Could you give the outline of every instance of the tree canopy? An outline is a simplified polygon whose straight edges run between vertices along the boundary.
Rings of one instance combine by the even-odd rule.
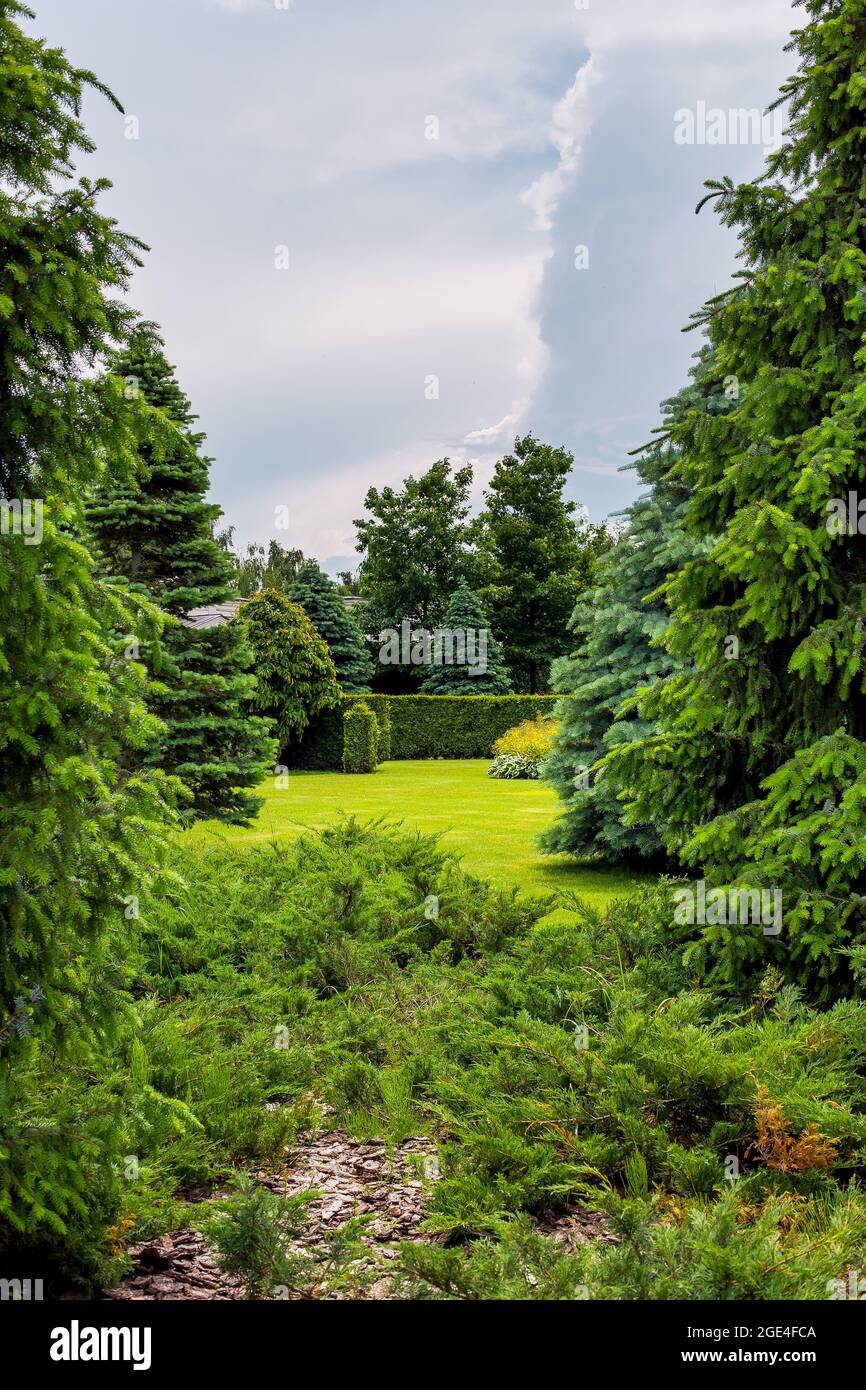
[[[665,852],[658,825],[652,822],[625,823],[623,804],[597,764],[615,745],[645,737],[652,729],[637,713],[634,701],[639,689],[650,686],[680,665],[660,643],[670,617],[657,591],[665,580],[706,544],[681,529],[690,495],[683,483],[668,476],[678,455],[669,436],[639,452],[634,467],[651,490],[625,511],[625,531],[600,562],[594,584],[580,597],[570,621],[576,647],[569,655],[554,662],[552,684],[564,696],[557,708],[559,727],[554,749],[546,762],[545,775],[565,804],[564,814],[541,839],[549,853],[600,854],[609,861],[660,860]],[[668,418],[682,420],[695,408],[712,414],[731,408],[705,349],[699,356],[689,385],[661,408]]]
[[[328,647],[300,606],[274,590],[264,590],[243,604],[239,616],[247,630],[255,658],[256,690],[254,701],[257,708],[273,719],[281,746],[286,747],[301,735],[316,714],[339,703],[340,691],[335,668]]]
[[[456,659],[428,665],[420,688],[424,694],[443,695],[497,695],[511,693],[511,684],[500,646],[489,627],[488,621],[475,594],[465,582],[460,584],[451,597],[444,617],[443,628],[449,637],[446,655]]]
[[[494,631],[503,644],[514,687],[533,693],[548,686],[550,661],[568,651],[567,625],[578,595],[590,585],[596,561],[611,545],[605,528],[592,526],[579,516],[577,505],[563,496],[574,458],[566,450],[543,444],[530,434],[516,440],[513,452],[498,461],[487,493],[485,507],[473,530],[479,542],[486,582],[481,592]]]
[[[460,580],[471,572],[469,498],[473,475],[470,464],[453,470],[448,459],[439,460],[417,479],[409,475],[401,489],[370,487],[363,503],[370,516],[355,520],[358,549],[363,557],[360,572],[360,589],[370,600],[370,624],[377,629],[398,628],[405,617],[416,621],[423,627],[431,627],[443,620],[448,599]]]

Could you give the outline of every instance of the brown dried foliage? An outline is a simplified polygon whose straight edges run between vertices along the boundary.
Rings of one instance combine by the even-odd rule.
[[[808,1124],[798,1136],[792,1133],[780,1104],[773,1100],[766,1088],[759,1085],[754,1110],[756,1136],[748,1152],[756,1154],[768,1168],[782,1173],[801,1174],[814,1170],[830,1168],[836,1160],[838,1141],[822,1134],[817,1123]]]

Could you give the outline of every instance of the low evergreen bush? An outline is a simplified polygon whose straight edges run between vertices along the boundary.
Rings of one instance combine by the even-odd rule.
[[[744,1003],[695,984],[683,955],[697,929],[674,923],[672,884],[663,881],[598,913],[563,894],[558,908],[473,880],[427,836],[348,820],[291,844],[238,850],[182,844],[173,853],[174,890],[139,922],[130,943],[139,1032],[117,1040],[98,1105],[123,1119],[119,1151],[138,1158],[131,1176],[100,1159],[104,1179],[85,1228],[73,1224],[54,1238],[68,1271],[123,1245],[180,1224],[218,1222],[221,1256],[258,1292],[280,1282],[306,1288],[307,1268],[285,1269],[286,1221],[298,1215],[246,1185],[229,1198],[180,1208],[183,1184],[216,1181],[223,1190],[232,1171],[280,1170],[286,1147],[323,1123],[364,1139],[430,1135],[438,1144],[439,1178],[429,1186],[428,1229],[443,1241],[410,1245],[387,1264],[409,1298],[824,1298],[866,1260],[866,1077],[866,1004],[852,999],[820,1012],[771,972]],[[87,1067],[51,1073],[47,1060],[41,1075],[52,1113],[82,1111],[90,1079]],[[602,1234],[571,1254],[543,1232],[578,1207]],[[340,1281],[340,1267],[323,1248],[322,1279]],[[16,1252],[14,1232],[2,1247],[4,1274]]]

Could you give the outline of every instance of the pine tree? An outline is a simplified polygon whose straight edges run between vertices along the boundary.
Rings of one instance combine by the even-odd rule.
[[[263,802],[248,791],[261,781],[275,752],[266,722],[250,713],[255,684],[244,628],[234,621],[203,628],[188,625],[185,616],[190,610],[228,599],[231,589],[232,563],[212,535],[221,508],[204,500],[209,484],[209,461],[200,451],[204,436],[192,430],[195,416],[150,326],[140,329],[127,350],[113,361],[113,371],[124,380],[126,394],[141,397],[176,427],[169,449],[160,447],[156,435],[141,443],[139,475],[121,487],[102,486],[88,508],[88,523],[106,571],[149,596],[178,621],[167,628],[151,706],[165,723],[164,736],[148,751],[147,762],[178,775],[194,794],[190,814],[244,824]]]
[[[512,688],[500,646],[492,633],[477,597],[465,582],[461,582],[449,601],[442,626],[448,632],[465,635],[466,650],[476,663],[480,650],[478,634],[483,633],[486,645],[485,670],[476,675],[472,674],[473,665],[465,661],[431,665],[421,685],[421,693],[435,695],[497,695],[511,693]]]
[[[302,608],[319,634],[327,643],[341,689],[346,693],[369,693],[372,676],[372,664],[365,645],[363,635],[353,615],[346,609],[336,585],[322,571],[315,561],[311,560],[303,564],[295,580],[288,589],[288,597]]]
[[[743,267],[738,284],[709,302],[695,320],[709,325],[719,377],[738,383],[736,409],[724,416],[696,412],[670,428],[682,456],[674,472],[694,493],[686,521],[693,536],[713,541],[664,586],[673,621],[666,641],[675,657],[695,659],[696,670],[671,675],[652,689],[641,710],[659,731],[611,757],[611,772],[631,796],[631,815],[662,824],[669,843],[714,886],[782,892],[783,922],[780,932],[707,913],[691,956],[694,965],[738,986],[770,967],[822,997],[850,990],[866,963],[866,815],[866,540],[860,530],[859,499],[866,490],[866,415],[863,410],[866,316],[866,119],[866,16],[862,0],[808,0],[809,21],[794,37],[800,68],[782,89],[792,117],[784,145],[770,155],[762,178],[736,187],[729,179],[707,185],[725,225],[739,229]],[[853,525],[837,526],[837,513],[850,505]]]
[[[599,854],[611,862],[660,860],[664,854],[662,838],[653,822],[626,824],[623,819],[624,805],[596,765],[616,745],[647,737],[652,725],[639,717],[633,703],[636,693],[682,666],[657,642],[669,623],[669,614],[656,593],[666,576],[679,570],[703,545],[681,529],[690,494],[682,483],[667,477],[677,457],[669,438],[640,452],[634,465],[641,481],[652,489],[624,512],[627,528],[601,562],[595,585],[578,602],[569,624],[577,643],[574,653],[553,663],[552,686],[564,696],[555,711],[560,726],[543,774],[566,804],[565,813],[541,836],[541,847],[550,853]],[[713,372],[711,355],[704,349],[692,374],[692,383],[661,408],[670,419],[682,420],[695,408],[715,414],[731,407]]]
[[[0,1253],[39,1247],[40,1258],[61,1245],[66,1269],[80,1268],[77,1250],[99,1255],[108,1245],[103,1228],[117,1215],[123,1095],[92,1099],[103,1044],[124,1018],[121,956],[129,905],[146,899],[159,878],[164,826],[170,817],[167,779],[130,770],[137,749],[154,736],[155,722],[143,706],[143,668],[115,653],[110,634],[119,625],[143,639],[159,630],[158,612],[101,584],[82,541],[82,500],[107,466],[116,480],[133,474],[142,430],[161,430],[140,402],[127,400],[119,381],[91,368],[127,339],[133,317],[122,299],[142,247],[98,209],[105,182],[75,181],[73,159],[94,149],[78,118],[84,92],[102,85],[18,25],[33,13],[15,0],[0,0],[0,534],[0,602],[7,617],[0,634]],[[61,1089],[76,1067],[80,1075],[72,1094]]]
[[[286,748],[302,736],[314,715],[339,704],[340,691],[335,668],[326,644],[300,606],[275,590],[264,590],[245,603],[240,613],[255,656],[256,684],[255,705],[274,720],[281,747]]]

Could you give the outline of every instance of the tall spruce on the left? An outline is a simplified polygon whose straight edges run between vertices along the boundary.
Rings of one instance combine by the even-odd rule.
[[[135,1108],[121,1078],[103,1086],[106,1037],[116,1036],[125,1015],[121,961],[131,902],[144,904],[159,874],[170,783],[158,774],[131,771],[137,745],[153,736],[155,723],[142,702],[143,670],[116,652],[110,636],[119,625],[144,637],[143,620],[158,626],[157,611],[102,584],[84,543],[81,500],[109,466],[115,478],[131,475],[148,412],[143,402],[128,400],[116,378],[91,370],[126,339],[133,317],[122,299],[142,244],[123,233],[98,207],[105,183],[75,179],[74,159],[94,149],[78,117],[84,92],[101,84],[19,25],[33,14],[16,0],[0,0],[0,514],[0,860],[0,1277],[42,1274],[61,1263],[65,1277],[88,1278],[113,1245],[107,1228],[121,1216],[121,1156],[130,1150],[129,1119]]]
[[[126,393],[143,399],[176,427],[170,447],[161,446],[156,435],[142,441],[138,476],[118,487],[100,487],[87,509],[89,527],[106,573],[149,596],[178,622],[167,625],[150,699],[154,710],[164,722],[164,731],[147,752],[146,762],[179,776],[194,795],[186,816],[246,823],[263,803],[251,790],[262,780],[276,753],[268,721],[251,713],[256,681],[251,673],[252,657],[244,626],[235,620],[204,628],[184,624],[189,610],[225,601],[231,594],[231,563],[212,533],[221,508],[204,500],[209,484],[209,461],[200,451],[204,435],[191,429],[196,418],[151,327],[145,324],[111,366],[124,383]]]

